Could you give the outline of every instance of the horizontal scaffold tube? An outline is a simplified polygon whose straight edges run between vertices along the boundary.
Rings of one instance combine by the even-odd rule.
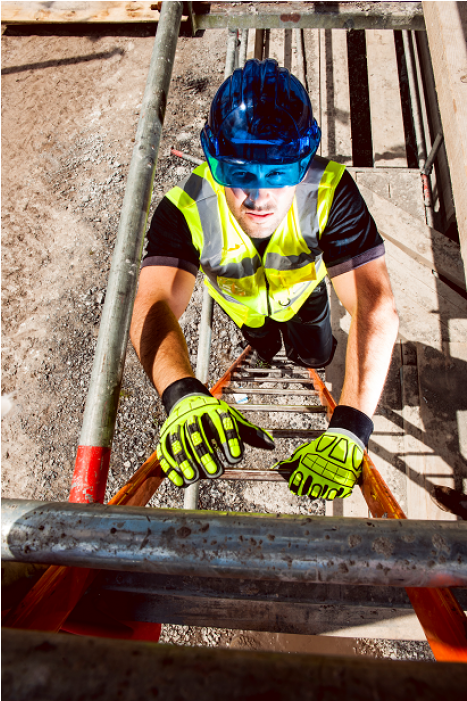
[[[443,698],[459,701],[464,698],[467,671],[464,665],[449,663],[438,665],[425,661],[402,661],[375,659],[366,656],[350,657],[325,655],[293,654],[172,645],[157,645],[136,641],[2,629],[2,698],[6,701],[79,701],[97,698],[101,701],[140,699],[162,699],[166,701],[179,701],[183,699],[199,699],[203,701],[230,701],[242,699],[321,701],[352,701],[405,701],[409,700],[438,701]]]
[[[2,558],[7,560],[130,571],[196,576],[224,576],[276,580],[349,584],[424,587],[467,586],[467,522],[356,519],[194,511],[54,503],[7,499],[2,501]]]

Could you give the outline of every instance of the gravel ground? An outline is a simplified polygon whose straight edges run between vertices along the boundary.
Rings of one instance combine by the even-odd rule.
[[[112,254],[153,39],[149,34],[130,36],[117,28],[110,35],[58,36],[25,35],[10,28],[2,37],[3,83],[2,112],[2,287],[2,394],[10,394],[15,407],[2,422],[3,496],[51,500],[67,500]],[[200,157],[199,133],[225,67],[225,32],[212,30],[199,39],[180,38],[151,205],[150,217],[164,193],[190,172],[190,166],[169,154],[172,146]],[[164,414],[159,400],[129,344],[111,461],[107,497],[111,496],[155,449]],[[218,481],[201,485],[201,508],[218,510],[324,514],[323,501],[294,498],[286,484]],[[253,647],[257,644],[249,632],[164,625],[161,640],[177,644]],[[215,311],[210,376],[213,383],[241,352],[241,334],[219,309]],[[397,659],[432,659],[425,643],[357,640],[355,653]],[[199,275],[191,305],[181,320],[193,364],[197,353],[202,289]],[[165,480],[150,505],[160,507],[180,507],[184,494]],[[268,456],[268,465],[289,454],[301,441],[286,441]],[[264,455],[247,448],[244,467],[264,466]],[[324,427],[323,417],[297,419],[295,426]],[[276,414],[262,418],[264,425],[280,425]]]

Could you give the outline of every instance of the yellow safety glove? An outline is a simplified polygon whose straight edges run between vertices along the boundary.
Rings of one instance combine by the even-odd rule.
[[[244,442],[257,448],[274,449],[274,441],[269,433],[245,419],[241,413],[223,401],[215,399],[202,383],[194,378],[185,378],[172,384],[164,391],[162,398],[168,417],[161,430],[160,439],[157,449],[157,455],[163,469],[169,478],[176,486],[185,487],[199,480],[200,476],[216,478],[223,474],[224,470],[220,455],[229,463],[236,464],[242,459]]]
[[[330,500],[349,497],[360,475],[364,451],[374,427],[370,418],[365,414],[351,407],[337,406],[327,431],[314,441],[301,446],[295,451],[290,459],[276,463],[272,469],[288,470],[290,490],[297,495]]]

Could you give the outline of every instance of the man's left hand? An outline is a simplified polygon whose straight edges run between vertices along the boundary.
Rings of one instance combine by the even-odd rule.
[[[311,443],[304,444],[297,449],[290,459],[279,462],[273,467],[277,468],[289,468],[292,472],[289,481],[289,487],[291,491],[299,496],[308,495],[313,498],[323,498],[328,500],[349,497],[361,473],[361,465],[363,457],[363,446],[360,440],[355,436],[351,437],[350,432],[343,432],[336,430],[328,430],[321,436]]]
[[[360,475],[364,451],[373,429],[373,423],[369,417],[360,411],[348,406],[337,406],[328,429],[319,438],[296,449],[291,458],[276,463],[272,469],[285,469],[289,475],[289,489],[297,495],[330,500],[349,497]]]

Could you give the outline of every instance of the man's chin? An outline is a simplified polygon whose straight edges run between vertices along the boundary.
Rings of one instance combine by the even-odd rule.
[[[251,237],[256,238],[266,238],[272,235],[276,228],[275,223],[270,221],[262,223],[256,223],[249,221],[243,221],[242,226],[243,230]]]

